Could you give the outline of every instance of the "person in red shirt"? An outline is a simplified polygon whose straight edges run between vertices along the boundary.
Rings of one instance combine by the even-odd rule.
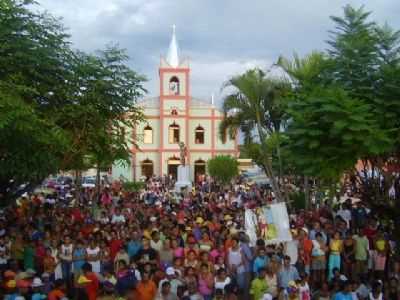
[[[116,232],[114,231],[111,232],[112,238],[109,245],[110,249],[110,255],[111,257],[113,261],[116,255],[123,245],[123,241],[118,237]]]
[[[310,274],[311,256],[313,245],[312,241],[308,238],[308,231],[306,228],[302,228],[299,232],[299,251],[300,249],[299,253],[299,258],[302,262],[304,265],[305,270],[307,274]]]
[[[82,270],[84,278],[84,283],[83,281],[82,285],[86,292],[87,296],[89,300],[96,300],[99,289],[99,281],[95,273],[92,272],[92,265],[88,263],[84,263],[82,266]]]
[[[43,270],[43,264],[44,258],[46,255],[46,249],[44,245],[42,240],[38,240],[36,244],[35,251],[35,263],[36,269],[42,272]]]
[[[65,291],[66,291],[66,287],[65,282],[63,279],[57,279],[54,284],[54,288],[53,288],[48,295],[48,300],[60,300],[66,296]]]
[[[374,239],[378,231],[377,227],[378,228],[376,219],[372,218],[371,218],[368,223],[366,227],[363,230],[363,234],[367,237],[369,241],[369,245],[370,249],[373,249],[374,245]]]

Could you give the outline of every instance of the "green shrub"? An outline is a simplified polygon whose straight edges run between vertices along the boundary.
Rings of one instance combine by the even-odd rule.
[[[123,189],[128,192],[138,192],[142,189],[145,188],[145,183],[143,182],[138,182],[128,181],[123,183]]]

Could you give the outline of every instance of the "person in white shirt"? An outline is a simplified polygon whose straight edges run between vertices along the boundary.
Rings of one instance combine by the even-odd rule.
[[[72,271],[73,250],[74,247],[69,236],[66,236],[62,245],[60,250],[59,257],[61,261],[62,275],[63,279],[66,280],[67,284],[69,284],[71,279]]]
[[[116,210],[112,217],[111,223],[114,224],[125,223],[126,221],[124,215],[122,215],[121,211],[118,209],[116,209]]]
[[[166,273],[167,277],[163,279],[159,282],[158,289],[158,293],[161,294],[162,292],[162,287],[164,283],[165,282],[169,282],[171,287],[171,293],[175,295],[177,295],[177,291],[179,286],[183,286],[184,285],[177,277],[177,271],[173,268],[175,267],[169,267],[166,269]]]
[[[340,208],[337,212],[337,216],[340,216],[346,223],[347,228],[350,228],[350,224],[352,217],[351,212],[347,207],[345,204],[341,204]]]
[[[152,248],[158,252],[160,252],[163,246],[163,242],[161,241],[159,232],[155,230],[156,231],[153,231],[151,235],[152,239],[150,240],[150,244],[151,248]]]
[[[87,261],[91,264],[93,272],[99,274],[100,274],[101,269],[100,254],[100,247],[96,245],[96,244],[95,240],[91,240],[89,245],[86,249],[86,257]]]

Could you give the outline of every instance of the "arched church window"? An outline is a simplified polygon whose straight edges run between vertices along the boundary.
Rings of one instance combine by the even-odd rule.
[[[148,179],[152,177],[154,173],[154,165],[152,160],[149,160],[148,158],[144,160],[143,159],[141,166],[142,176],[145,176],[147,180]]]
[[[144,131],[143,133],[144,137],[143,142],[144,140],[144,144],[152,144],[153,142],[153,130],[151,126],[147,125],[148,126],[144,127]]]
[[[176,144],[180,142],[180,129],[179,125],[174,122],[174,123],[169,126],[169,143],[172,144]]]
[[[228,131],[224,130],[221,135],[221,140],[222,144],[226,144],[227,140],[227,132]]]
[[[205,132],[203,127],[199,125],[198,125],[195,130],[195,144],[204,144],[204,134]]]
[[[174,116],[178,115],[178,112],[176,108],[173,108],[171,111],[171,115],[175,115]]]
[[[180,86],[179,79],[175,76],[174,76],[170,79],[169,84],[169,91],[171,95],[179,95],[180,91]]]

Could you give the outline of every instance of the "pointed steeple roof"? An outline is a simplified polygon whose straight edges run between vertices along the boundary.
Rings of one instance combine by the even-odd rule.
[[[167,63],[172,67],[175,68],[179,66],[179,60],[178,51],[179,51],[177,42],[176,37],[175,29],[175,25],[173,25],[173,29],[171,41],[169,47],[168,53],[166,59]]]

